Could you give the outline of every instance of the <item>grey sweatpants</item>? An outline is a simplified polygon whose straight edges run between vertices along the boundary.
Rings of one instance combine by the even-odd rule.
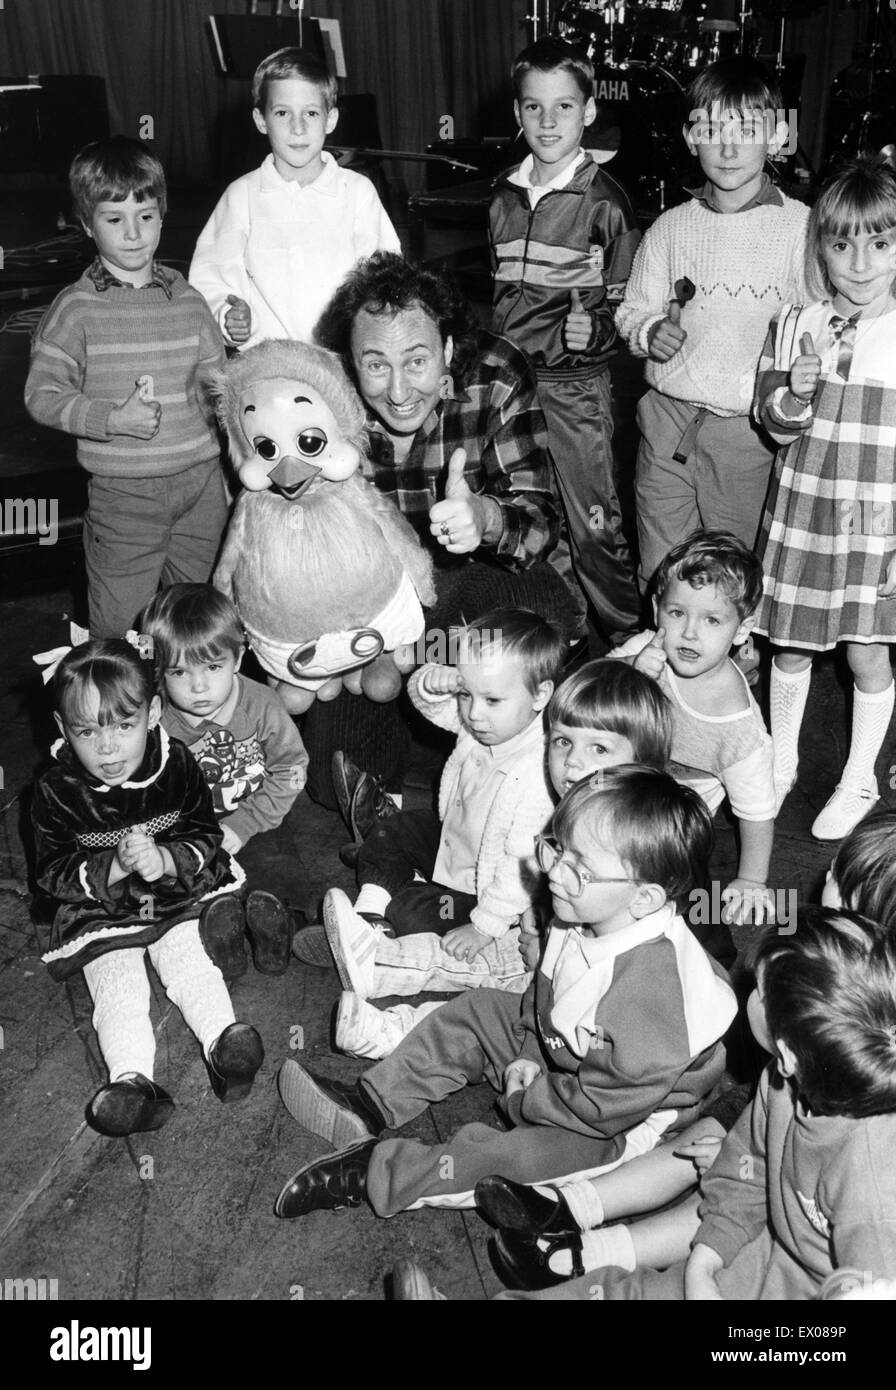
[[[698,527],[730,531],[752,550],[755,545],[775,453],[767,440],[747,416],[721,417],[706,411],[698,421],[698,408],[650,389],[640,400],[636,416],[642,437],[638,453],[635,490],[640,554],[640,574],[645,587],[667,552]],[[687,433],[685,462],[673,458]]]
[[[379,1142],[374,1150],[367,1176],[367,1197],[376,1212],[385,1217],[416,1206],[472,1207],[476,1182],[494,1172],[522,1183],[569,1181],[595,1176],[631,1157],[624,1134],[611,1139],[546,1125],[520,1125],[508,1131],[475,1122],[462,1127],[449,1142],[432,1145],[400,1137]],[[391,1128],[399,1128],[437,1101],[469,1084],[485,1081],[501,1092],[504,1068],[519,1056],[521,995],[480,989],[451,1000],[422,1020],[393,1053],[365,1073],[360,1081]],[[648,1148],[657,1141],[658,1134],[645,1137]]]

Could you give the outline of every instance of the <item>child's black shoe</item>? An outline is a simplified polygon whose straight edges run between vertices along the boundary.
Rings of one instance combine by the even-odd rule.
[[[511,1287],[527,1290],[540,1290],[563,1283],[572,1277],[579,1277],[586,1273],[582,1257],[582,1233],[547,1240],[509,1230],[501,1230],[496,1233],[494,1249],[499,1273]],[[571,1273],[560,1274],[551,1269],[550,1258],[561,1252],[569,1253],[572,1265]]]
[[[359,1206],[366,1196],[366,1183],[368,1167],[378,1141],[373,1137],[367,1137],[335,1153],[305,1164],[289,1181],[280,1192],[274,1207],[275,1215],[285,1219],[293,1219],[318,1210],[332,1211]]]
[[[86,1112],[88,1123],[100,1133],[109,1137],[122,1137],[132,1133],[156,1130],[162,1127],[173,1113],[175,1106],[173,1099],[165,1090],[139,1073],[133,1073],[103,1087],[91,1099]]]
[[[218,1099],[225,1103],[243,1100],[251,1090],[254,1079],[264,1059],[264,1047],[260,1036],[254,1028],[247,1024],[235,1022],[227,1027],[221,1034],[210,1050],[208,1064],[209,1073],[213,1089]]]
[[[285,973],[289,965],[292,939],[294,932],[293,922],[285,907],[275,895],[263,890],[254,890],[247,895],[245,907],[245,924],[251,943],[255,967],[261,974],[278,975]]]
[[[561,1190],[554,1192],[552,1196],[546,1196],[531,1186],[521,1184],[499,1175],[490,1175],[477,1182],[474,1192],[476,1211],[495,1227],[533,1236],[540,1235],[551,1236],[577,1234],[581,1230],[571,1213]]]
[[[244,936],[244,913],[239,897],[232,892],[210,900],[204,907],[199,919],[199,930],[202,943],[208,955],[221,971],[225,981],[233,980],[245,973],[248,968],[248,958]]]

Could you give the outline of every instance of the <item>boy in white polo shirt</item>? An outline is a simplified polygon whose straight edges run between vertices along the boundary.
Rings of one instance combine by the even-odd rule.
[[[270,142],[272,151],[259,168],[230,184],[199,237],[190,270],[189,281],[206,299],[230,343],[241,348],[269,337],[311,342],[314,325],[337,287],[359,259],[379,250],[400,252],[399,240],[370,180],[340,166],[322,147],[338,121],[336,82],[317,58],[297,48],[283,48],[263,59],[252,80],[253,121]]]

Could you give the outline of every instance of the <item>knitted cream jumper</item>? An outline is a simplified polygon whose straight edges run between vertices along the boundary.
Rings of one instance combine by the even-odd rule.
[[[214,409],[205,391],[210,372],[225,364],[223,338],[204,300],[177,272],[171,271],[171,299],[158,284],[137,288],[113,285],[100,293],[86,272],[56,297],[37,330],[25,392],[26,409],[37,422],[78,436],[78,461],[91,473],[108,477],[148,478],[173,475],[220,457],[220,444],[214,421]],[[136,381],[143,374],[152,377],[152,397],[161,404],[160,427],[152,440],[108,433],[109,413],[133,394]]]
[[[782,206],[763,204],[742,213],[720,214],[695,199],[662,215],[647,231],[638,251],[615,324],[635,356],[647,357],[647,336],[651,328],[667,315],[676,280],[687,275],[696,287],[695,297],[682,311],[681,326],[689,335],[679,351],[664,363],[647,360],[646,381],[662,394],[707,409],[720,416],[749,415],[757,368],[769,325],[784,302],[804,300],[803,259],[808,208],[784,196]]]
[[[543,879],[534,858],[534,836],[544,831],[555,807],[546,783],[543,745],[508,766],[488,812],[475,870],[477,905],[471,910],[470,921],[480,932],[496,938],[505,934],[530,904]],[[460,723],[455,696],[431,697],[419,689],[420,681],[430,666],[422,666],[410,678],[407,691],[415,707],[434,724],[457,734],[457,743],[442,772],[439,795],[439,817],[443,822],[451,801],[456,797],[462,766],[473,751],[481,747]]]

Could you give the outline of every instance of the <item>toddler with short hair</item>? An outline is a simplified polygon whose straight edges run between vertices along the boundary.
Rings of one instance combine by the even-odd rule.
[[[223,850],[236,855],[251,878],[264,872],[264,862],[252,852],[255,837],[277,831],[304,786],[308,759],[300,734],[275,691],[239,672],[246,639],[233,601],[212,586],[180,584],[161,591],[144,612],[140,630],[152,638],[160,683],[165,697],[161,723],[169,735],[185,744],[197,761],[210,788],[223,832]],[[278,897],[256,888],[246,896],[245,913],[257,968],[263,973],[283,974],[289,963],[292,931],[290,920]],[[202,915],[203,940],[228,979],[244,972],[247,965],[241,921],[234,902]]]
[[[776,817],[771,738],[744,676],[728,653],[745,642],[753,626],[762,591],[762,568],[754,553],[730,533],[696,530],[664,558],[655,575],[653,604],[657,631],[640,633],[612,653],[659,681],[670,702],[673,717],[672,774],[695,788],[713,813],[727,796],[740,830],[740,851],[737,875],[721,894],[731,922],[753,914],[762,922],[768,906],[766,888]]]

